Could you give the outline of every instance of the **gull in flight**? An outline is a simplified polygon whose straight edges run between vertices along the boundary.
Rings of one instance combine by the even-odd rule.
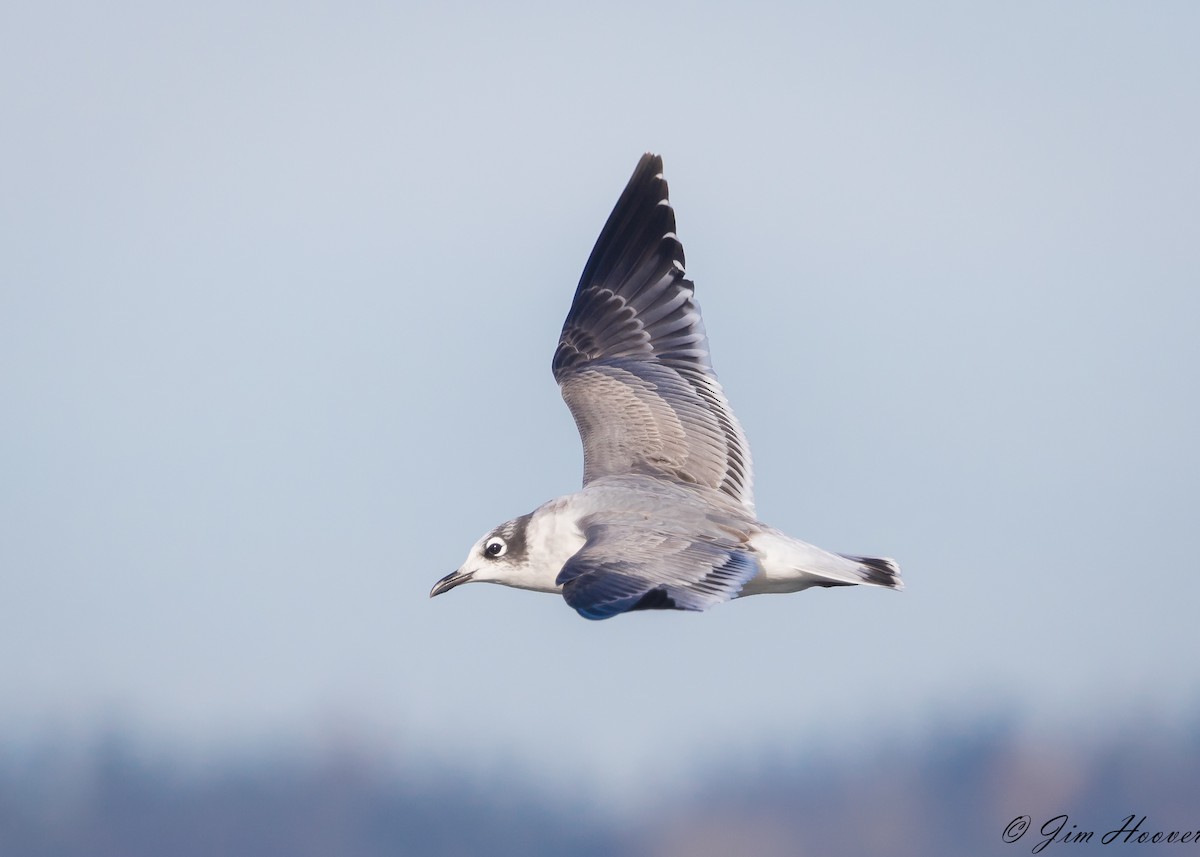
[[[475,542],[462,566],[433,585],[431,598],[467,582],[486,582],[559,595],[584,618],[605,619],[625,612],[651,609],[702,610],[741,596],[860,584],[902,589],[899,569],[894,560],[828,552],[759,522],[754,509],[750,453],[745,436],[717,380],[692,282],[685,278],[684,259],[659,155],[643,155],[601,232],[584,269],[555,351],[551,368],[582,439],[584,458],[583,488],[496,527]]]

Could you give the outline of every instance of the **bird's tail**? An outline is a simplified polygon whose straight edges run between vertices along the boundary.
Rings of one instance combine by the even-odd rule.
[[[862,578],[861,583],[877,585],[898,590],[904,589],[904,585],[901,579],[899,566],[893,559],[843,554],[839,555],[858,564],[858,570]]]
[[[874,585],[898,590],[903,588],[899,567],[893,559],[831,553],[770,528],[765,527],[750,537],[750,544],[763,572],[748,583],[744,595],[759,592],[796,592],[813,586],[828,587],[855,585]]]

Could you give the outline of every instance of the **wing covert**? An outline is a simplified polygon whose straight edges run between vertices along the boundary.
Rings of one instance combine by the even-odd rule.
[[[625,520],[593,521],[585,527],[586,543],[564,566],[557,579],[566,603],[587,619],[603,619],[634,610],[665,609],[700,611],[737,597],[744,585],[760,571],[755,557],[727,532],[712,527],[704,534],[685,535],[655,528],[643,520]]]

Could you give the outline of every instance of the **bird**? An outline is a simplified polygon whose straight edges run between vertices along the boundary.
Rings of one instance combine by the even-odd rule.
[[[598,237],[581,276],[552,360],[552,371],[583,441],[583,487],[491,529],[473,544],[463,565],[434,584],[430,598],[470,582],[487,582],[560,596],[582,616],[593,621],[642,610],[700,611],[749,595],[861,584],[902,590],[899,565],[892,559],[829,552],[758,521],[753,500],[751,455],[745,435],[713,370],[707,335],[685,263],[660,154],[643,154]]]

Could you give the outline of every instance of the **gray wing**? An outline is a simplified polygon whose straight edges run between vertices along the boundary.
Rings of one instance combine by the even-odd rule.
[[[753,512],[751,460],[747,442],[712,369],[707,339],[691,281],[685,279],[683,247],[675,233],[675,222],[659,155],[644,154],[602,231],[584,269],[553,360],[553,372],[580,433],[584,450],[584,485],[602,476],[632,474],[648,475],[720,490]]]
[[[710,519],[707,526],[686,535],[667,531],[647,521],[644,515],[632,515],[583,522],[586,541],[582,548],[565,563],[556,580],[567,603],[587,619],[604,619],[631,610],[654,609],[703,610],[736,597],[744,585],[760,571],[757,561],[738,536]]]

